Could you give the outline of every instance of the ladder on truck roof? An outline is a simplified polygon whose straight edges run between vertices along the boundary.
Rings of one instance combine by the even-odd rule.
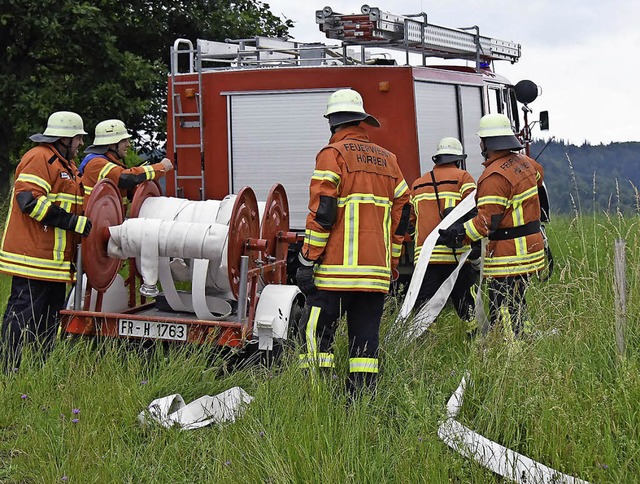
[[[189,73],[220,69],[301,66],[340,65],[377,63],[367,48],[402,50],[406,52],[406,64],[410,65],[409,54],[421,54],[423,67],[427,57],[475,61],[477,72],[483,67],[480,63],[503,59],[515,64],[521,56],[521,45],[515,42],[499,40],[480,35],[478,25],[468,29],[445,27],[429,23],[425,13],[410,15],[395,15],[367,5],[362,5],[360,14],[343,14],[334,12],[329,6],[315,12],[315,18],[320,30],[328,38],[342,41],[342,45],[326,45],[320,42],[310,43],[296,42],[281,38],[256,37],[243,39],[228,39],[224,42],[197,39],[197,49],[192,48],[190,40],[178,39],[189,43],[190,49],[178,50],[178,40],[173,46],[177,64],[177,54],[190,53]],[[349,47],[361,47],[359,52]],[[210,63],[204,68],[205,61]]]
[[[480,36],[478,25],[467,29],[446,27],[428,23],[426,13],[411,15],[395,15],[365,4],[361,8],[361,14],[344,14],[336,13],[329,7],[316,11],[316,22],[328,38],[340,40],[347,45],[376,46],[404,50],[407,55],[407,65],[409,53],[422,54],[423,66],[427,57],[438,57],[448,59],[463,59],[475,61],[479,70],[481,61],[506,60],[514,63],[521,57],[521,46],[517,43]]]
[[[179,185],[179,180],[200,180],[200,198],[205,201],[205,176],[202,97],[202,67],[199,45],[195,48],[190,40],[180,38],[175,40],[174,44],[171,50],[171,85],[170,94],[172,101],[171,126],[173,138],[174,172],[174,181],[176,196],[181,197],[183,189]],[[180,175],[180,161],[185,153],[199,149],[200,163],[200,175]],[[196,111],[184,112],[182,98],[176,87],[181,85],[192,87],[185,89],[185,94],[195,98]],[[176,75],[182,73],[179,60],[184,54],[188,55],[189,61],[187,73],[198,72],[197,80],[186,80]],[[178,127],[183,128],[197,129],[197,143],[182,143]]]

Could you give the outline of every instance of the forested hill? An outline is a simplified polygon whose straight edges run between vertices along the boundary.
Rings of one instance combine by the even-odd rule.
[[[565,143],[561,141],[553,141],[542,151],[547,141],[537,141],[531,144],[531,156],[538,159],[545,171],[545,181],[549,194],[552,212],[570,213],[577,209],[580,213],[605,210],[613,212],[619,209],[625,213],[640,212],[640,199],[637,192],[640,187],[640,142],[618,142],[605,145],[591,145],[586,143],[580,146]]]

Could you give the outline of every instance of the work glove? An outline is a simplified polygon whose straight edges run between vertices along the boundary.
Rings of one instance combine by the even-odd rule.
[[[71,214],[71,223],[69,228],[80,234],[84,237],[88,236],[90,232],[92,227],[92,223],[87,217],[80,215]]]
[[[173,170],[174,168],[173,163],[167,158],[163,158],[160,162],[165,172],[167,173]]]
[[[296,273],[296,281],[299,288],[305,295],[309,295],[317,291],[317,288],[314,281],[314,261],[310,261],[303,257],[300,253],[298,258],[301,264]]]
[[[455,225],[446,229],[439,229],[440,236],[436,242],[436,245],[445,245],[451,248],[457,248],[462,247],[465,236],[464,226],[460,225]]]

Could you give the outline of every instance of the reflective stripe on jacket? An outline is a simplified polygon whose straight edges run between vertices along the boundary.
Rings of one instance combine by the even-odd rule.
[[[309,214],[306,221],[305,241],[302,250],[303,257],[319,262],[315,267],[315,282],[318,288],[326,290],[338,290],[388,292],[391,269],[397,266],[402,247],[403,234],[396,234],[404,206],[409,203],[408,187],[399,168],[394,154],[369,141],[366,130],[362,126],[346,127],[333,135],[328,146],[322,149],[318,155],[310,186]],[[317,216],[322,196],[335,200],[337,207],[336,219],[330,227],[324,220],[321,213],[320,222]]]
[[[107,178],[113,181],[119,188],[121,175],[137,175],[144,174],[146,180],[156,179],[162,177],[165,173],[162,164],[160,163],[129,168],[110,151],[103,155],[93,155],[84,167],[82,177],[82,182],[85,189],[85,194],[87,198],[95,186],[101,179]],[[128,204],[127,190],[120,188],[120,190],[124,205]]]
[[[477,187],[472,177],[467,171],[457,168],[454,163],[447,163],[442,165],[435,165],[432,172],[428,172],[413,183],[411,191],[412,217],[415,227],[414,239],[415,243],[414,261],[417,262],[422,247],[426,238],[442,220],[441,215],[447,209],[452,209]],[[456,255],[460,254],[469,249],[468,244],[461,248],[455,249],[456,256],[452,249],[442,245],[436,245],[430,258],[430,263],[457,263]]]
[[[28,278],[64,282],[72,282],[75,277],[71,264],[74,259],[80,236],[73,231],[45,225],[41,223],[53,203],[68,212],[80,215],[82,212],[83,192],[77,176],[78,172],[75,164],[64,159],[52,144],[41,144],[28,151],[23,157],[16,169],[14,186],[11,195],[9,212],[0,246],[0,271],[9,274]],[[31,213],[22,213],[16,199],[17,193],[30,191],[38,202]]]
[[[538,196],[538,188],[542,183],[544,174],[543,169],[536,161],[522,154],[502,152],[484,162],[485,170],[479,179],[476,198],[478,211],[477,216],[464,224],[467,240],[476,241],[501,229],[520,227],[540,219],[540,204]],[[544,268],[544,251],[542,234],[538,231],[532,234],[504,240],[489,240],[485,257],[484,272],[485,277],[503,277],[536,272]]]

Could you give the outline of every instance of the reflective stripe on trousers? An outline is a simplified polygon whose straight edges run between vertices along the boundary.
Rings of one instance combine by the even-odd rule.
[[[307,368],[314,365],[321,368],[334,368],[334,363],[332,350],[338,321],[341,315],[346,313],[349,343],[350,373],[371,374],[378,374],[379,328],[386,294],[375,292],[335,291],[320,290],[308,296],[307,303],[311,308],[306,326],[304,353],[300,355],[301,366]]]

